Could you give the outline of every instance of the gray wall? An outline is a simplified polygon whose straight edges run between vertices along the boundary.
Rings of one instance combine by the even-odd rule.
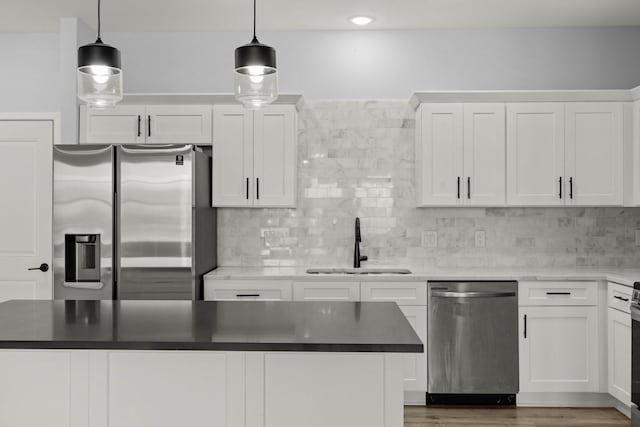
[[[0,56],[1,60],[0,73],[0,111],[8,112],[33,111],[44,112],[55,112],[60,111],[60,75],[59,70],[60,54],[58,42],[58,34],[52,33],[44,33],[42,34],[0,34]]]
[[[261,40],[278,48],[281,92],[300,93],[307,99],[406,99],[416,90],[531,89],[627,89],[640,84],[640,27],[615,28],[495,29],[460,30],[448,29],[409,31],[280,32],[261,34]],[[218,32],[214,33],[111,33],[104,36],[104,41],[116,46],[122,51],[125,70],[125,92],[231,92],[233,85],[233,50],[250,39],[248,33]],[[91,41],[84,24],[79,21],[76,28],[63,22],[62,30],[67,32],[60,41],[58,34],[0,34],[0,55],[3,59],[0,69],[0,111],[63,111],[63,117],[69,110],[69,99],[59,92],[74,76],[60,76],[60,69],[69,74],[69,67],[61,67],[61,62],[75,57],[75,47],[70,41],[80,34],[79,44]]]
[[[614,266],[637,267],[640,263],[640,248],[634,243],[634,229],[640,229],[640,208],[414,208],[414,143],[415,115],[404,101],[312,101],[305,105],[299,116],[298,209],[218,209],[219,264],[225,266],[304,266],[308,265],[345,266],[352,262],[355,216],[362,218],[363,251],[371,260],[367,264],[392,265],[424,268],[441,267],[546,267]],[[426,247],[421,236],[428,231],[438,232],[437,248]],[[474,235],[477,230],[486,232],[485,248],[475,248]]]
[[[302,93],[306,99],[407,99],[415,90],[534,89],[628,89],[640,84],[640,27],[621,28],[505,29],[399,31],[365,31],[264,33],[260,40],[277,48],[282,92]],[[122,49],[125,71],[125,90],[129,92],[230,92],[233,87],[233,48],[249,41],[249,33],[109,33],[104,39]]]

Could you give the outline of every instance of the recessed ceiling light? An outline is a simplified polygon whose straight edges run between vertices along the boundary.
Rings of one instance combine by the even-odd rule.
[[[360,26],[364,26],[369,24],[375,20],[371,17],[367,16],[354,16],[349,19],[349,21],[356,25]]]

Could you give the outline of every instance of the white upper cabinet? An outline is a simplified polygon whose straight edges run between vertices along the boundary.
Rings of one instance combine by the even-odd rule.
[[[466,187],[464,203],[470,205],[504,205],[506,192],[505,173],[505,106],[501,103],[494,103],[486,104],[464,104],[464,174]]]
[[[531,205],[546,206],[563,205],[567,183],[563,182],[564,166],[564,103],[513,103],[507,105],[507,205]]]
[[[565,176],[569,183],[567,204],[589,206],[622,205],[623,201],[623,107],[622,103],[569,103],[565,105],[566,140],[565,145]]]
[[[91,109],[84,105],[80,107],[80,135],[79,142],[93,144],[140,144],[145,142],[146,131],[145,127],[146,121],[144,120],[146,111],[145,106],[137,105],[119,105],[114,108],[106,109]]]
[[[456,205],[461,203],[461,191],[463,171],[463,104],[443,103],[441,104],[421,104],[419,112],[417,126],[416,161],[416,168],[417,206],[446,205]]]
[[[214,206],[249,206],[253,204],[253,186],[251,181],[253,174],[253,113],[239,105],[213,106],[214,140],[212,151],[212,193]]]
[[[80,143],[111,144],[163,144],[167,143],[188,144],[210,144],[212,137],[212,114],[210,105],[119,105],[111,109],[92,109],[85,106],[80,106]]]
[[[295,207],[297,153],[296,148],[296,113],[294,105],[275,105],[256,110],[246,110],[240,105],[214,105],[213,177],[212,190],[213,206],[226,207]]]
[[[265,109],[255,110],[254,115],[254,178],[256,182],[255,191],[255,204],[259,206],[295,206],[296,176],[296,162],[297,164],[295,110],[293,106],[277,105]]]
[[[500,103],[485,104],[481,103],[460,104],[456,103],[421,104],[419,111],[416,150],[416,170],[417,206],[481,205],[486,206],[505,205],[505,129],[504,104]]]

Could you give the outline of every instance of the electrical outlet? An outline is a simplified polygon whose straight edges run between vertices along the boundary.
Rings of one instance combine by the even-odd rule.
[[[475,232],[475,247],[480,248],[484,248],[486,243],[486,240],[485,231],[479,230]]]
[[[636,246],[640,246],[640,230],[635,230],[635,244]]]
[[[423,232],[422,233],[422,246],[425,247],[432,248],[436,248],[437,246],[437,232],[435,231],[425,231]]]

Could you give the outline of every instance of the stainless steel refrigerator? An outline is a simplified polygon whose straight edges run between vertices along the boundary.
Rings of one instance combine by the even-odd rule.
[[[202,299],[203,275],[217,266],[216,211],[211,205],[211,157],[203,148],[190,145],[56,145],[53,152],[54,166],[53,229],[54,259],[54,299]]]

